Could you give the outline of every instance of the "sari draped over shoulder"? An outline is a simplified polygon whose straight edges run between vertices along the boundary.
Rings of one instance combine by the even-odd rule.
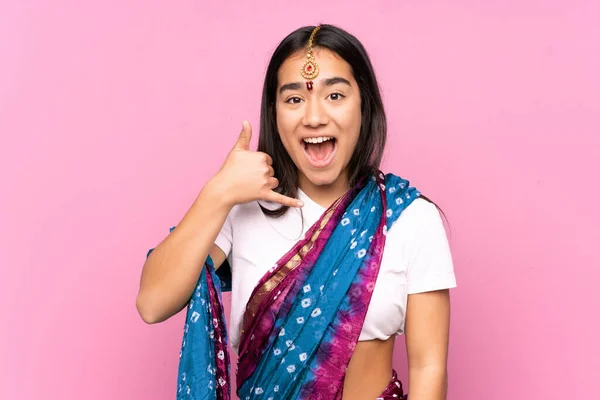
[[[261,278],[250,297],[243,319],[237,370],[237,394],[241,400],[260,399],[341,399],[346,369],[358,341],[381,264],[387,231],[402,211],[421,194],[405,180],[396,175],[380,173],[364,180],[331,205],[299,241]],[[188,306],[179,363],[177,399],[227,400],[231,398],[230,371],[227,332],[221,298],[221,284],[209,256]],[[391,384],[379,398],[403,398],[402,386],[394,373]]]

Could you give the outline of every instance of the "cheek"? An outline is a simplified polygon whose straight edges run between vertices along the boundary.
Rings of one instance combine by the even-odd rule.
[[[348,146],[354,147],[358,140],[360,133],[362,119],[361,115],[360,104],[354,106],[345,112],[344,111],[343,125],[343,129],[347,138],[346,142]]]
[[[288,111],[281,112],[278,111],[276,121],[278,131],[281,138],[284,143],[291,140],[297,125],[296,116]]]

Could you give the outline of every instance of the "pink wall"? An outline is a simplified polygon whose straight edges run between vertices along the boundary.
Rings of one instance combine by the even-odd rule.
[[[390,144],[385,168],[404,175],[442,206],[450,218],[458,287],[453,293],[449,400],[594,398],[599,392],[600,351],[597,336],[600,218],[597,157],[600,146],[600,33],[597,1],[484,1],[372,2],[331,2],[322,6],[263,1],[261,8],[244,1],[234,8],[219,2],[106,1],[102,2],[20,0],[0,4],[0,182],[1,260],[0,399],[166,399],[174,396],[183,313],[165,323],[149,327],[136,316],[135,297],[146,250],[158,242],[179,219],[234,142],[243,118],[257,125],[262,75],[269,55],[280,38],[298,26],[321,21],[338,24],[355,33],[369,49],[381,82],[390,120]],[[403,342],[398,341],[396,366],[406,380]]]

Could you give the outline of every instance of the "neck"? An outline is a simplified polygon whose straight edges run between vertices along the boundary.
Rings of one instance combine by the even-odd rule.
[[[333,204],[338,198],[342,196],[350,189],[349,186],[348,171],[344,170],[333,183],[325,185],[317,185],[312,182],[299,170],[299,188],[309,197],[315,202],[325,208],[327,208]]]

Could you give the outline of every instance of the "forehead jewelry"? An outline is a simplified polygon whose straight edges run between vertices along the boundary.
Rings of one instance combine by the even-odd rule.
[[[319,70],[318,66],[316,62],[312,53],[313,48],[313,43],[314,37],[320,28],[318,25],[312,32],[308,44],[307,55],[307,59],[303,65],[301,69],[301,73],[303,77],[308,80],[306,83],[307,90],[311,91],[313,88],[313,82],[312,80],[318,76]]]

